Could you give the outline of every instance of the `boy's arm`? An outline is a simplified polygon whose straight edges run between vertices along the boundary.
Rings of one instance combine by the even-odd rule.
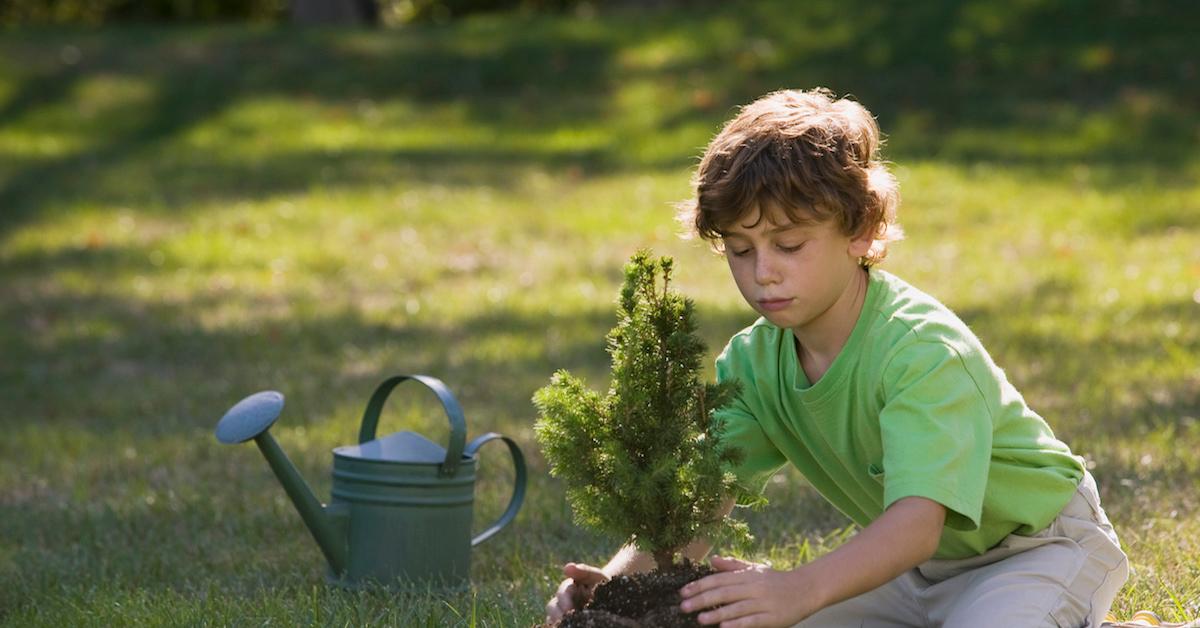
[[[770,626],[790,626],[821,609],[878,587],[932,557],[938,545],[947,510],[941,504],[921,497],[909,497],[898,500],[877,519],[842,546],[814,561],[790,571],[777,571],[763,565],[755,565],[727,559],[713,558],[713,565],[725,573],[715,574],[688,584],[680,591],[684,600],[680,607],[686,612],[712,608],[699,616],[700,623],[733,627]]]
[[[551,623],[558,620],[567,612],[579,607],[589,599],[595,587],[616,576],[650,571],[656,566],[650,554],[638,550],[632,543],[621,548],[608,562],[603,568],[577,563],[568,563],[564,565],[563,572],[566,577],[546,606],[547,622]],[[697,539],[684,548],[682,553],[685,557],[694,561],[701,561],[711,548],[711,542],[705,539]],[[728,516],[735,504],[734,498],[727,498],[723,502],[719,512],[720,517]]]

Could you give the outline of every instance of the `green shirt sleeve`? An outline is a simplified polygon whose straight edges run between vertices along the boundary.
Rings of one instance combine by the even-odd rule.
[[[731,403],[713,414],[720,420],[725,422],[723,441],[741,451],[740,461],[732,470],[736,476],[741,493],[738,497],[739,502],[751,501],[762,493],[768,480],[788,461],[770,440],[742,398],[749,393],[754,383],[753,378],[739,377],[733,373],[728,347],[716,361],[717,382],[735,379],[741,380],[741,390]]]
[[[947,527],[967,531],[979,528],[987,483],[992,442],[992,417],[986,400],[956,349],[942,342],[918,341],[899,347],[885,367],[883,374],[884,405],[879,417],[884,460],[884,508],[905,497],[918,496],[938,502],[947,508]]]

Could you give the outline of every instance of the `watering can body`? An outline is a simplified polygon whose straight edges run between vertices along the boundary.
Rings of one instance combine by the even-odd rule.
[[[282,408],[282,394],[267,392],[248,397],[228,412],[217,427],[217,438],[223,442],[240,442],[254,438],[317,541],[329,564],[329,580],[348,587],[370,582],[396,587],[461,587],[469,582],[471,548],[494,535],[514,518],[523,501],[526,473],[522,452],[511,439],[491,432],[465,444],[466,425],[460,408],[444,384],[435,378],[419,376],[395,376],[382,383],[373,395],[364,414],[358,444],[334,448],[332,497],[328,506],[319,503],[266,430],[260,425],[276,406]],[[446,449],[414,432],[399,432],[377,439],[375,433],[382,406],[394,387],[406,381],[417,381],[432,390],[441,402],[452,427]],[[514,489],[506,511],[489,527],[472,538],[474,491],[479,448],[496,439],[508,445],[516,473]]]

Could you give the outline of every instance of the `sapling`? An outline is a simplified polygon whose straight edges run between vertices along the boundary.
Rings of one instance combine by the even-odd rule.
[[[749,539],[745,525],[720,515],[722,497],[734,494],[734,476],[727,470],[740,453],[721,442],[723,423],[713,413],[731,401],[738,383],[704,383],[701,376],[706,347],[697,334],[693,302],[670,290],[673,261],[668,256],[653,260],[647,251],[638,251],[625,267],[625,277],[617,305],[618,322],[606,338],[612,362],[611,387],[603,396],[563,369],[553,374],[550,384],[537,391],[533,399],[541,415],[534,430],[553,475],[562,479],[577,523],[620,541],[632,540],[639,549],[652,555],[660,571],[673,567],[684,546],[697,537],[740,542]]]

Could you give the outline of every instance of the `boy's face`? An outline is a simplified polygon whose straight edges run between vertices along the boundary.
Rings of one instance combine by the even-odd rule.
[[[872,238],[845,236],[833,221],[800,224],[791,222],[782,210],[767,208],[765,218],[755,209],[725,231],[723,239],[725,255],[735,281],[743,297],[758,313],[777,326],[800,330],[818,321],[847,291],[857,287],[860,270],[859,259],[868,253]]]

